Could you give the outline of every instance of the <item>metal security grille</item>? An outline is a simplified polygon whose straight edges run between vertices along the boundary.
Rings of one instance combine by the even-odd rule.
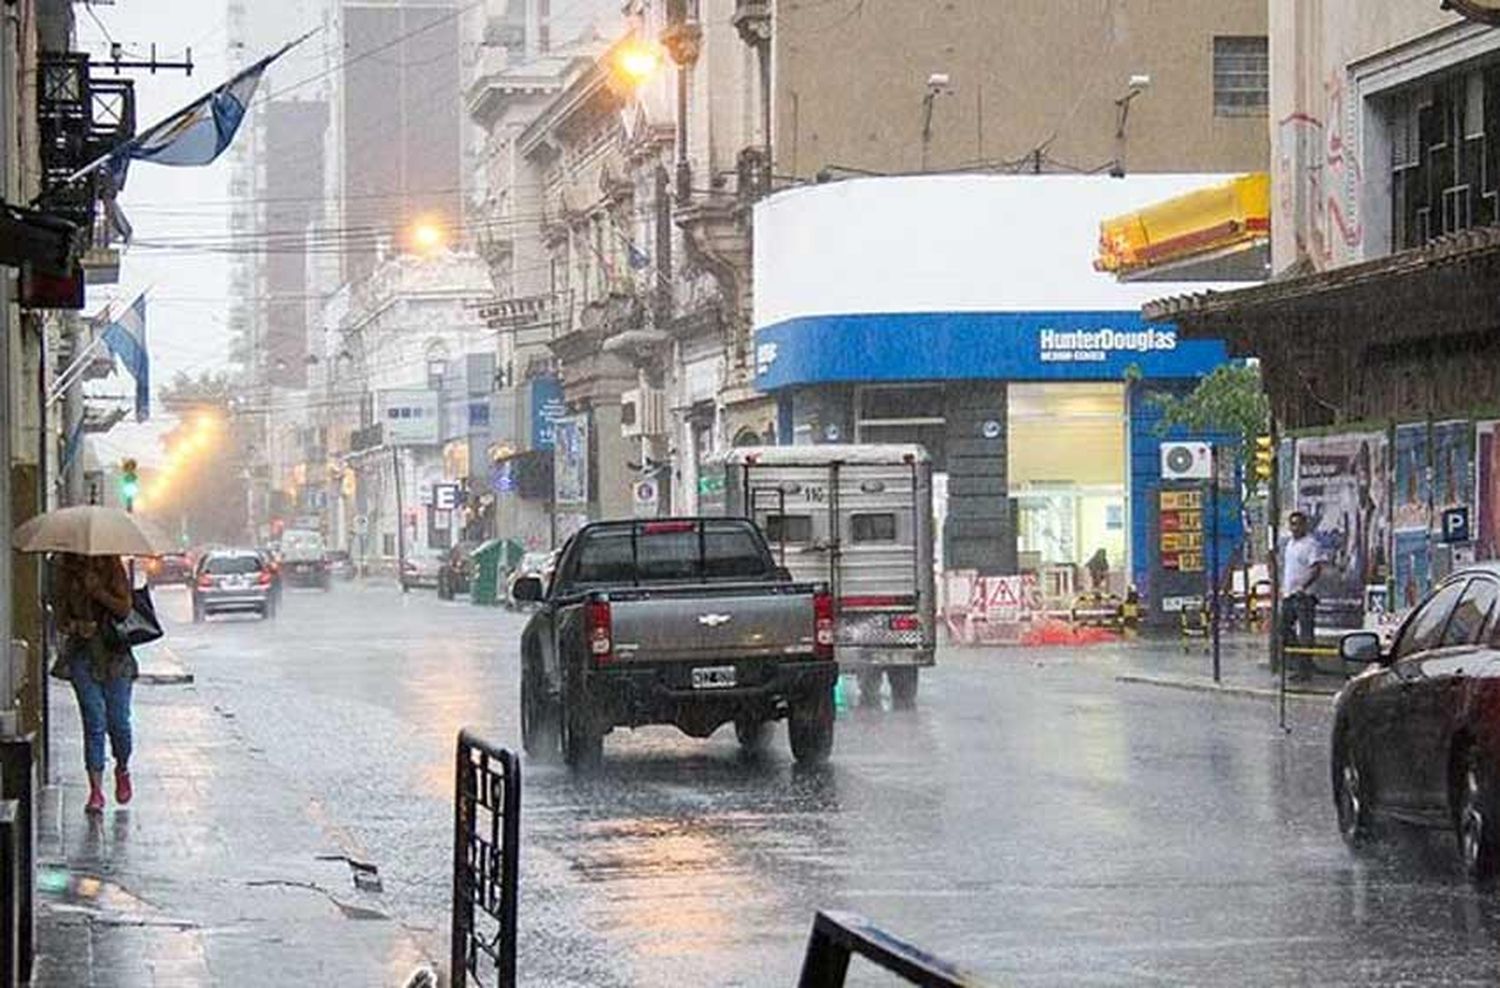
[[[1490,67],[1443,79],[1403,95],[1390,105],[1392,188],[1392,245],[1395,250],[1417,247],[1444,235],[1500,222],[1500,205],[1496,181],[1500,168],[1494,145],[1487,139],[1500,125],[1500,68]]]
[[[455,830],[453,872],[453,910],[449,984],[454,988],[475,984],[511,988],[516,984],[516,931],[520,801],[520,764],[515,754],[493,746],[465,730],[457,742],[455,785]]]
[[[1214,112],[1216,116],[1246,116],[1267,114],[1269,102],[1269,58],[1268,39],[1263,36],[1226,36],[1214,38],[1213,73]]]

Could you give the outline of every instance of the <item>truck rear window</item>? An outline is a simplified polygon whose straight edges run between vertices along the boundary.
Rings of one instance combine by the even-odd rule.
[[[701,525],[691,522],[644,523],[638,526],[605,529],[589,533],[579,549],[570,583],[595,585],[706,580],[763,579],[771,573],[771,564],[755,534],[743,525],[709,521]]]

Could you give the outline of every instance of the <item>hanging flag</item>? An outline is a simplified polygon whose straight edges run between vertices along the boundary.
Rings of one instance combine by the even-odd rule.
[[[60,471],[66,472],[82,451],[84,431],[84,423],[81,417],[67,435],[61,459]]]
[[[146,300],[144,292],[119,318],[111,322],[104,332],[103,339],[106,346],[132,375],[136,382],[136,418],[139,423],[149,419],[149,355],[146,342]]]
[[[627,244],[629,263],[632,269],[637,271],[642,270],[650,266],[651,260],[648,254],[640,248],[632,241],[628,241]]]
[[[233,140],[264,71],[272,62],[313,33],[309,32],[245,69],[218,87],[177,112],[87,165],[69,177],[70,183],[108,164],[115,190],[123,188],[129,162],[136,159],[172,166],[197,166],[212,163]]]

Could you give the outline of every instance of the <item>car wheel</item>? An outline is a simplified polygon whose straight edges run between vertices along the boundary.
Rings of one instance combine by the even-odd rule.
[[[1455,825],[1461,859],[1466,873],[1473,882],[1487,882],[1495,878],[1500,857],[1500,837],[1498,833],[1493,770],[1477,746],[1468,749],[1464,756],[1459,774]]]
[[[195,598],[192,608],[192,622],[196,624],[202,623],[205,619],[205,612],[201,604]]]
[[[734,720],[735,733],[739,744],[745,751],[752,752],[760,751],[764,748],[770,732],[770,722],[763,720],[744,718]]]
[[[531,663],[527,663],[522,679],[521,690],[521,718],[523,749],[529,757],[542,761],[555,761],[560,751],[560,718],[557,704],[546,697],[539,675]]]
[[[820,688],[793,705],[788,722],[788,733],[793,756],[799,763],[816,763],[826,760],[831,752],[833,742],[835,713],[831,688]]]
[[[872,669],[863,669],[857,672],[856,677],[858,685],[858,696],[860,705],[870,707],[879,706],[880,700],[882,672],[877,668]]]
[[[915,709],[919,680],[919,669],[915,667],[890,668],[886,672],[892,695],[892,704],[894,709],[905,710]]]
[[[1335,746],[1331,769],[1336,813],[1341,836],[1349,847],[1357,849],[1366,845],[1375,837],[1367,778],[1358,761],[1348,750],[1347,742],[1341,735]]]

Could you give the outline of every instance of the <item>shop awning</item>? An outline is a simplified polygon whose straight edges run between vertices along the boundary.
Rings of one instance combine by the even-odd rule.
[[[1096,270],[1115,274],[1120,281],[1260,281],[1269,273],[1270,182],[1267,173],[1252,173],[1221,184],[1198,189],[1101,221]]]
[[[1183,338],[1225,340],[1232,355],[1257,357],[1264,363],[1266,387],[1279,418],[1290,427],[1319,426],[1352,419],[1456,414],[1496,393],[1491,371],[1500,363],[1500,316],[1493,302],[1500,279],[1500,229],[1498,225],[1447,236],[1417,248],[1326,271],[1283,278],[1240,290],[1179,295],[1151,302],[1142,309],[1146,321],[1174,325]]]

